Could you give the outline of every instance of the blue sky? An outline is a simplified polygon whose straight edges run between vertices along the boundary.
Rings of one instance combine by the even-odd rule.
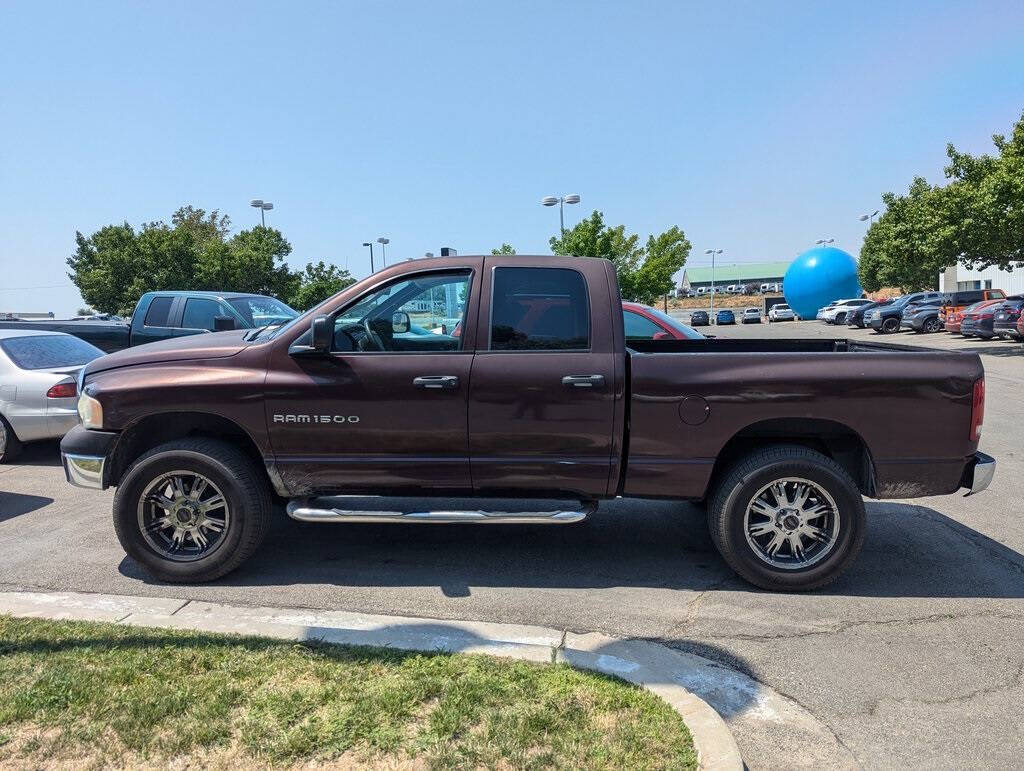
[[[538,205],[544,194],[580,193],[583,204],[567,208],[567,225],[596,208],[643,237],[678,223],[694,244],[692,264],[704,264],[703,248],[724,248],[723,261],[787,260],[823,236],[856,254],[865,228],[856,215],[878,207],[882,191],[904,189],[916,173],[940,181],[947,140],[976,153],[990,148],[990,134],[1007,132],[1024,109],[1024,5],[1018,2],[706,3],[604,2],[45,3],[5,1],[0,7],[0,66],[0,310],[73,312],[80,299],[64,273],[76,229],[88,233],[109,222],[165,220],[182,203],[224,211],[239,230],[258,220],[248,199],[261,196],[277,206],[268,220],[293,242],[293,264],[327,258],[364,276],[370,267],[362,241],[388,236],[390,257],[419,256],[447,244],[473,254],[509,241],[522,253],[546,253],[558,212]]]

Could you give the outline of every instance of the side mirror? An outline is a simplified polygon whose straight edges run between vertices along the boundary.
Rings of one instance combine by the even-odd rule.
[[[311,347],[318,353],[329,353],[333,337],[333,327],[328,316],[324,315],[318,315],[313,318],[311,322]]]
[[[411,325],[411,321],[408,313],[400,311],[395,311],[392,316],[392,330],[394,334],[400,334],[409,332]]]
[[[305,334],[289,347],[289,354],[302,356],[317,355],[324,355],[330,352],[333,339],[333,325],[328,315],[319,315],[312,318],[309,336],[309,345],[298,342],[306,338]]]
[[[234,330],[236,327],[235,321],[232,317],[224,315],[219,315],[214,317],[213,321],[214,325],[214,332]]]

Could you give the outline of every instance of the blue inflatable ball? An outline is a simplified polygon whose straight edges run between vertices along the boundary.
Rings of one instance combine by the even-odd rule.
[[[849,253],[835,247],[817,247],[802,253],[790,265],[785,274],[783,290],[787,303],[803,319],[814,319],[819,309],[836,300],[843,299],[859,298],[862,293],[858,278],[857,262]]]

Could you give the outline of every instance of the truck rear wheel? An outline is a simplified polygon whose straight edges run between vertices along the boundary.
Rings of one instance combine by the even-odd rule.
[[[880,331],[885,334],[895,333],[900,329],[900,319],[896,317],[889,317],[882,322],[881,329]]]
[[[709,527],[713,541],[724,559],[739,575],[758,587],[779,591],[800,591],[818,588],[836,579],[855,559],[863,543],[866,521],[863,501],[855,482],[844,469],[827,456],[799,445],[774,445],[753,452],[728,469],[711,496],[708,507]]]
[[[116,534],[126,553],[157,578],[171,582],[194,583],[214,580],[234,570],[256,551],[263,539],[271,517],[271,499],[269,487],[262,470],[245,454],[227,443],[205,438],[186,438],[165,443],[143,454],[124,475],[114,499],[113,515]]]

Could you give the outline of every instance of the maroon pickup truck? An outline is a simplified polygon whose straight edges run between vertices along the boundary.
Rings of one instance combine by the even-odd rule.
[[[571,523],[585,518],[601,500],[621,496],[705,502],[713,541],[735,572],[760,587],[778,590],[812,589],[833,579],[856,557],[866,530],[863,498],[905,498],[985,489],[994,473],[994,460],[978,451],[984,402],[984,375],[979,356],[842,340],[631,340],[625,345],[622,308],[612,264],[604,259],[488,255],[408,261],[378,272],[283,326],[177,338],[100,357],[84,368],[79,385],[81,424],[61,442],[68,481],[91,488],[117,487],[113,510],[116,532],[126,552],[161,580],[188,582],[213,580],[236,568],[259,547],[278,498],[294,519],[319,522]],[[346,494],[393,496],[476,497],[480,511],[354,511],[346,508]],[[556,511],[497,511],[488,498],[579,500]]]

